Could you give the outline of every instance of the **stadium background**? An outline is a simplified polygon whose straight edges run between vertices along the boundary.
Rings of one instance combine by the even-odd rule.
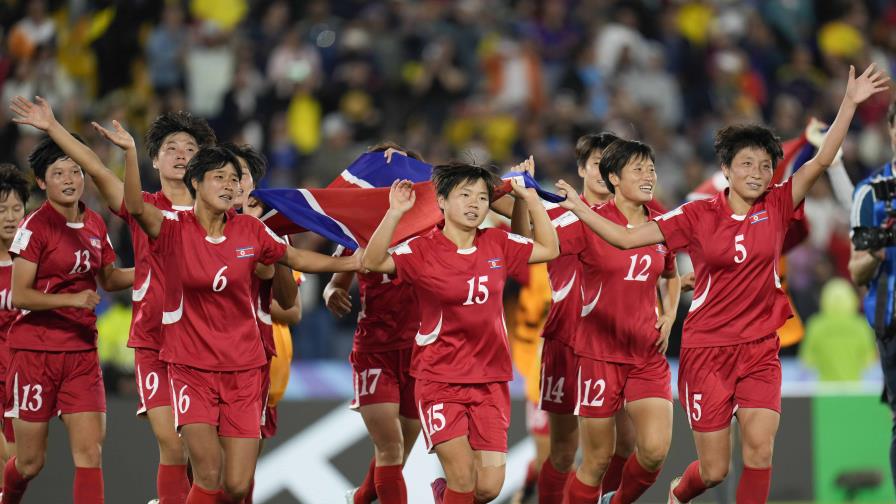
[[[0,160],[27,166],[26,156],[38,138],[33,130],[12,125],[6,105],[14,95],[47,97],[63,124],[80,133],[111,167],[122,168],[121,154],[87,128],[90,119],[106,124],[117,118],[139,138],[153,117],[165,110],[186,109],[209,119],[220,139],[249,143],[266,153],[270,169],[262,187],[324,186],[368,146],[388,138],[420,151],[430,162],[458,157],[505,167],[531,153],[536,157],[536,177],[547,184],[559,178],[576,179],[573,143],[582,132],[606,130],[648,142],[656,149],[660,201],[673,207],[718,168],[712,152],[712,136],[720,125],[748,120],[770,124],[783,139],[797,137],[811,116],[830,121],[839,103],[848,64],[863,67],[873,61],[893,75],[896,70],[896,5],[887,0],[643,1],[393,1],[97,0],[42,1],[8,0],[0,3],[0,93]],[[346,366],[355,314],[336,321],[322,306],[320,294],[327,280],[310,274],[302,289],[304,319],[293,331],[297,357],[282,419],[281,448],[261,460],[259,488],[287,473],[292,485],[322,494],[270,487],[271,502],[335,503],[351,481],[359,481],[370,454],[360,419],[342,415],[341,402],[351,396],[350,369]],[[845,472],[870,470],[884,477],[878,488],[857,494],[860,501],[894,502],[887,462],[889,412],[877,402],[881,378],[873,353],[849,357],[861,371],[853,383],[826,384],[820,378],[825,372],[807,365],[797,346],[785,350],[785,414],[776,452],[773,500],[836,502],[846,499],[835,479]],[[124,346],[129,315],[126,296],[105,296],[100,341],[110,399],[109,438],[105,450],[108,502],[144,502],[152,496],[151,474],[156,455],[148,428],[133,419],[132,356]],[[798,313],[810,326],[850,308],[850,292],[829,286],[831,279],[848,277],[848,210],[825,179],[807,197],[806,209],[812,229],[809,239],[788,256],[789,287]],[[892,157],[884,118],[890,97],[883,93],[859,109],[842,158],[853,182]],[[68,457],[65,446],[53,441],[50,461],[28,497],[36,502],[60,502],[68,489]],[[329,424],[354,441],[327,456],[342,479],[323,477],[307,454],[327,446]],[[507,488],[521,481],[527,446],[522,440],[522,416],[514,416],[513,443]],[[668,471],[693,455],[693,445],[684,424],[677,424]],[[105,212],[112,237],[124,265],[132,261],[125,225]],[[826,346],[869,335],[860,332],[818,335]],[[298,245],[328,251],[330,246],[314,236],[303,236]],[[150,162],[142,159],[146,188],[158,187]],[[301,427],[313,424],[318,444],[302,444]],[[102,209],[92,187],[84,197],[93,209]],[[680,328],[675,329],[670,355],[676,356]],[[435,457],[421,457],[415,468],[433,464]],[[723,491],[702,500],[725,499]],[[831,292],[822,311],[822,293]]]

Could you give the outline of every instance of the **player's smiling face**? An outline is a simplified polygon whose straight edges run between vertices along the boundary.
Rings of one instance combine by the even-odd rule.
[[[10,242],[16,234],[18,225],[24,217],[25,213],[25,206],[18,194],[14,191],[10,191],[4,195],[0,193],[0,239],[6,242]]]
[[[730,166],[722,165],[722,170],[729,182],[731,190],[746,202],[752,202],[763,194],[770,184],[774,169],[770,154],[762,148],[754,147],[746,147],[737,152],[733,158]]]
[[[195,138],[191,135],[185,132],[176,132],[166,136],[156,157],[153,161],[153,166],[159,170],[160,178],[175,181],[182,181],[185,173],[187,164],[199,149]]]
[[[610,179],[614,186],[617,196],[636,203],[648,203],[653,197],[653,193],[657,180],[654,162],[647,157],[632,157],[622,169],[619,176],[610,172]]]
[[[438,203],[444,214],[446,221],[463,228],[474,229],[481,225],[488,213],[490,203],[488,189],[485,181],[480,178],[473,181],[463,181],[451,190],[447,198],[439,196]]]
[[[197,199],[201,199],[205,205],[217,211],[225,211],[230,209],[233,205],[238,193],[240,179],[235,168],[229,162],[222,167],[206,172],[203,176],[202,181],[197,183],[194,179],[194,186],[196,189]]]
[[[46,192],[47,199],[60,205],[67,206],[75,204],[80,200],[84,189],[84,177],[81,168],[67,156],[57,160],[48,166],[43,180],[36,178],[38,186]]]
[[[602,155],[602,149],[595,149],[590,154],[584,167],[578,167],[578,173],[584,180],[586,189],[592,193],[602,197],[607,197],[610,193],[600,173],[599,166]]]

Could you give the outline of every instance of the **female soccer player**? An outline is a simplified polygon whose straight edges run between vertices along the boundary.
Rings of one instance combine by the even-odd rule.
[[[347,504],[368,504],[376,500],[384,504],[407,503],[407,491],[401,470],[420,432],[420,423],[414,398],[414,379],[410,373],[412,349],[420,320],[414,291],[409,283],[399,281],[395,275],[372,272],[354,274],[335,273],[323,292],[326,307],[340,318],[351,311],[351,300],[348,293],[354,276],[357,277],[361,306],[350,358],[353,370],[355,395],[350,407],[359,411],[374,445],[374,456],[361,487],[346,493]],[[368,152],[382,152],[389,163],[393,155],[403,155],[422,160],[418,154],[391,143],[383,143],[370,148]],[[339,247],[334,255],[338,256],[347,253],[343,247]]]
[[[579,416],[583,447],[583,462],[565,490],[563,502],[571,504],[592,504],[600,497],[602,478],[612,456],[616,432],[614,416],[624,410],[631,418],[635,428],[637,449],[624,465],[619,488],[605,486],[604,502],[622,503],[634,502],[655,481],[669,448],[672,430],[671,373],[665,354],[680,295],[680,281],[677,275],[674,256],[662,243],[623,252],[578,225],[580,237],[571,247],[582,262],[584,302],[574,344],[578,359],[576,412]],[[596,214],[622,226],[635,226],[661,215],[648,207],[657,180],[652,149],[639,141],[617,140],[604,150],[599,170],[614,198],[596,210]],[[661,277],[667,279],[667,294],[658,316],[656,292]]]
[[[38,186],[46,193],[47,201],[22,221],[9,250],[14,259],[12,278],[12,305],[23,310],[11,326],[7,335],[11,353],[5,394],[11,399],[4,416],[12,419],[17,443],[17,454],[7,462],[4,475],[3,503],[19,503],[29,483],[42,469],[46,454],[49,419],[60,414],[68,432],[75,469],[73,503],[99,503],[103,501],[103,483],[101,465],[101,447],[105,434],[105,393],[96,348],[96,317],[93,310],[100,298],[96,291],[98,285],[108,292],[132,287],[134,271],[114,268],[115,255],[110,244],[103,219],[80,201],[84,188],[84,178],[80,167],[46,136],[37,145],[28,158]]]
[[[571,241],[581,241],[580,226],[574,225],[577,221],[566,208],[558,207],[547,211],[558,234],[561,255],[547,264],[552,287],[552,305],[542,334],[543,338],[540,409],[548,412],[550,435],[550,455],[539,471],[538,494],[540,503],[549,504],[560,501],[567,481],[571,476],[579,443],[578,420],[574,414],[577,402],[577,360],[574,350],[574,340],[582,306],[582,264],[576,254],[569,250]],[[607,132],[584,135],[578,139],[576,146],[578,173],[583,178],[583,191],[581,196],[594,210],[612,197],[600,172],[599,166],[603,151],[619,137]],[[603,479],[607,488],[616,488],[624,462],[634,448],[633,430],[630,421],[624,413],[617,416],[617,433],[615,453]]]
[[[22,97],[14,97],[11,108],[17,114],[16,123],[30,125],[45,132],[93,179],[105,204],[118,216],[127,222],[134,250],[135,268],[135,288],[132,295],[133,314],[128,343],[135,351],[135,375],[139,397],[137,414],[147,418],[159,445],[159,462],[156,487],[160,504],[183,504],[190,487],[186,469],[187,460],[184,447],[174,427],[174,416],[168,383],[167,364],[159,359],[162,327],[161,320],[165,275],[161,265],[163,258],[153,253],[146,235],[135,220],[124,208],[123,183],[88,146],[78,141],[56,120],[48,103],[38,96],[33,103]],[[155,193],[143,193],[144,200],[162,210],[171,211],[192,209],[193,199],[183,181],[185,166],[199,148],[216,143],[215,135],[205,120],[184,112],[169,112],[161,115],[154,120],[146,134],[146,151],[159,175],[161,190]],[[97,131],[124,151],[127,158],[137,159],[136,145],[132,136],[116,122],[111,131],[93,123]]]
[[[647,223],[629,229],[596,215],[573,197],[563,203],[600,236],[618,248],[629,249],[665,242],[672,250],[687,249],[695,266],[696,290],[684,328],[678,385],[679,397],[686,410],[694,435],[698,458],[671,486],[669,502],[688,502],[726,478],[730,457],[730,420],[736,415],[743,445],[742,456],[745,467],[737,491],[737,503],[759,503],[768,500],[773,444],[780,417],[781,372],[776,331],[792,313],[775,271],[788,225],[809,189],[831,163],[844,138],[858,104],[874,94],[887,89],[888,77],[871,66],[857,78],[851,66],[845,95],[837,115],[815,157],[811,159],[782,184],[769,188],[774,166],[782,154],[780,142],[769,129],[758,126],[727,126],[717,134],[716,151],[731,187],[712,198],[688,203]],[[560,181],[557,186],[571,194],[571,186]]]
[[[12,306],[11,287],[13,259],[9,252],[17,228],[25,215],[25,209],[30,192],[30,184],[25,176],[14,164],[0,164],[0,406],[5,410],[7,403],[5,389],[5,380],[9,359],[9,350],[6,339],[9,328],[19,312]],[[11,419],[2,419],[3,441],[0,445],[0,458],[5,466],[9,458],[15,456],[15,439]]]
[[[436,500],[447,504],[491,501],[499,494],[504,478],[509,420],[509,399],[507,382],[513,377],[503,313],[502,293],[507,276],[525,274],[526,263],[549,261],[558,254],[557,239],[546,213],[535,192],[514,184],[515,195],[526,200],[534,227],[534,241],[497,229],[478,230],[486,216],[496,183],[495,175],[483,168],[462,163],[435,166],[432,178],[439,205],[444,214],[444,224],[395,248],[391,255],[388,251],[395,230],[403,215],[413,207],[415,200],[413,185],[408,181],[395,181],[390,192],[390,208],[371,238],[362,260],[363,266],[372,271],[396,275],[400,281],[411,284],[418,300],[421,319],[411,374],[416,378],[415,395],[427,447],[437,453],[447,478],[433,483]]]
[[[257,457],[263,406],[262,383],[265,379],[266,360],[256,319],[256,306],[251,286],[257,263],[268,265],[278,262],[303,271],[355,271],[359,266],[357,257],[338,258],[291,248],[254,217],[231,212],[242,175],[240,164],[230,151],[219,147],[210,147],[199,151],[187,165],[184,181],[195,200],[194,210],[164,213],[143,200],[136,162],[126,163],[124,199],[126,207],[147,234],[155,251],[167,258],[164,266],[168,275],[163,322],[165,334],[160,356],[169,366],[169,379],[175,410],[175,421],[188,448],[193,468],[194,482],[187,500],[188,504],[215,503],[227,498],[239,502],[248,493]]]

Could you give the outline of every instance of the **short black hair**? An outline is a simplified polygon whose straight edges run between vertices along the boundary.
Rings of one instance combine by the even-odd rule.
[[[894,124],[894,119],[896,119],[896,99],[890,105],[888,109],[887,116],[888,125],[892,127]]]
[[[433,168],[432,180],[437,196],[441,196],[447,198],[451,191],[463,183],[473,183],[478,180],[482,180],[485,182],[490,200],[493,199],[494,193],[499,181],[499,179],[491,169],[484,167],[468,163],[456,162],[451,162],[446,164],[438,165]]]
[[[752,124],[730,125],[718,131],[715,138],[714,149],[723,166],[730,166],[737,153],[746,148],[757,148],[765,151],[770,155],[773,169],[783,156],[783,152],[780,138],[776,136],[772,130],[763,126]]]
[[[35,177],[44,181],[47,168],[58,160],[69,157],[49,136],[44,135],[31,152],[28,157],[29,165]],[[72,136],[82,143],[86,143],[78,134],[72,133]]]
[[[187,165],[183,180],[192,197],[195,199],[196,195],[196,191],[192,184],[193,181],[201,182],[207,172],[221,168],[229,163],[235,168],[237,177],[242,178],[242,170],[239,162],[235,155],[228,149],[218,146],[211,146],[199,150],[191,159]]]
[[[615,189],[609,178],[610,173],[615,174],[620,178],[623,168],[633,159],[648,159],[652,162],[655,162],[655,154],[651,146],[639,141],[619,139],[615,141],[604,149],[599,166],[601,176],[605,182],[607,188],[611,193],[615,194]]]
[[[372,146],[368,147],[367,151],[368,153],[375,152],[384,152],[391,148],[400,151],[405,152],[407,156],[416,160],[423,162],[425,162],[422,156],[416,151],[406,148],[395,142],[387,140],[378,143]]]
[[[18,195],[23,205],[26,205],[30,194],[31,184],[26,175],[13,164],[9,163],[2,163],[0,166],[0,199],[7,199],[11,193]]]
[[[236,157],[243,160],[255,184],[258,184],[261,179],[265,176],[267,167],[267,162],[266,158],[249,144],[237,145],[231,142],[227,142],[218,145],[228,150]]]
[[[199,149],[210,146],[215,144],[217,140],[216,135],[205,119],[193,116],[190,112],[182,111],[167,112],[160,115],[152,122],[145,136],[145,145],[147,153],[150,159],[155,159],[165,138],[174,133],[183,132],[192,136],[196,141]]]
[[[603,150],[620,138],[612,132],[601,132],[599,133],[589,133],[582,136],[577,140],[575,150],[576,160],[578,166],[584,168],[592,153],[596,150]]]

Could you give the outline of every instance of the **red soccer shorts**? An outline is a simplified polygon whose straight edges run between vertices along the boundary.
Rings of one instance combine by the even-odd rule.
[[[507,452],[507,433],[510,423],[510,405],[509,388],[507,382],[495,382],[479,384],[449,384],[424,380],[417,380],[415,392],[426,447],[430,452],[438,444],[466,435],[473,450],[486,451]]]
[[[658,353],[641,364],[624,364],[579,357],[577,402],[576,415],[587,418],[609,418],[624,407],[625,403],[647,398],[660,398],[672,401],[671,386],[671,374],[669,365],[664,355]]]
[[[12,423],[12,419],[3,418],[2,421],[2,425],[3,435],[7,443],[15,443],[15,438]],[[0,406],[5,411],[12,405],[7,402],[6,397],[5,382],[0,381]]]
[[[690,348],[682,348],[681,353],[678,383],[679,399],[687,414],[692,430],[700,432],[711,432],[720,430],[728,427],[737,408],[765,408],[781,413],[781,366],[778,354],[780,343],[776,333],[750,342],[729,346]]]
[[[277,427],[278,415],[277,406],[269,406],[265,405],[261,426],[261,437],[264,439],[269,439],[274,437],[277,432]]]
[[[159,351],[145,348],[135,348],[135,379],[137,383],[138,397],[138,406],[137,415],[144,415],[149,410],[159,407],[171,407],[171,399],[167,364],[159,359]]]
[[[49,352],[22,350],[11,350],[11,356],[5,388],[7,399],[5,413],[5,418],[16,418],[31,422],[47,422],[52,418],[59,415],[86,412],[106,412],[106,406],[104,385],[96,350],[73,352]]]
[[[169,364],[169,377],[174,409],[176,426],[179,430],[184,425],[200,423],[217,426],[218,436],[241,438],[260,438],[260,428],[266,393],[262,394],[262,385],[265,381],[266,366],[247,370],[227,372],[208,371],[177,364]]]
[[[549,421],[549,417],[547,412],[538,408],[537,405],[527,400],[526,403],[526,423],[528,432],[532,435],[547,436],[550,434]]]
[[[405,418],[418,419],[417,409],[414,397],[415,380],[410,374],[410,367],[412,348],[380,352],[363,352],[353,351],[350,356],[350,360],[353,370],[354,396],[349,408],[355,409],[372,404],[389,403],[399,404],[399,414]]]
[[[542,366],[540,378],[540,395],[539,408],[550,413],[569,415],[573,415],[576,407],[576,381],[577,359],[573,349],[569,346],[555,339],[544,339],[542,351]]]

